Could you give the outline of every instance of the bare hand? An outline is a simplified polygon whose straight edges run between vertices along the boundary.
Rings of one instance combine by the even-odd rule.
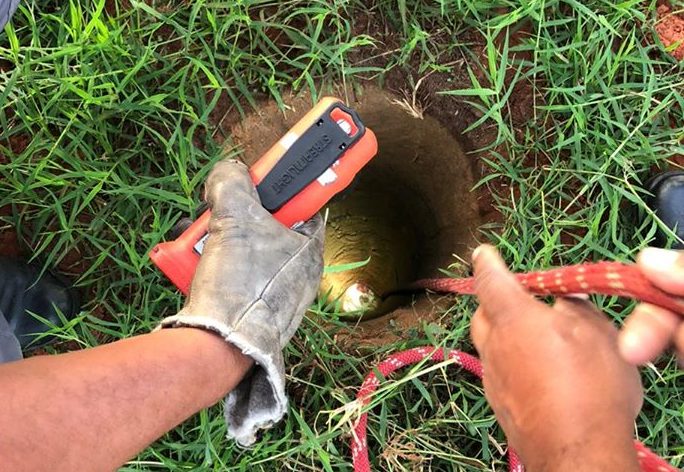
[[[619,338],[619,346],[622,356],[629,362],[636,365],[645,363],[653,360],[673,343],[679,352],[680,359],[684,358],[684,318],[679,315],[651,304],[641,303],[634,311],[627,320]],[[638,267],[651,282],[663,290],[677,296],[684,296],[684,252],[651,248],[647,248],[641,252],[637,260]]]
[[[552,308],[537,300],[516,281],[494,248],[482,245],[474,255],[476,291],[481,304],[472,321],[471,336],[483,362],[485,394],[511,444],[515,448],[530,471],[555,470],[639,470],[632,444],[633,422],[642,404],[642,390],[637,370],[622,359],[617,348],[618,332],[611,322],[588,302],[580,299],[559,299]]]

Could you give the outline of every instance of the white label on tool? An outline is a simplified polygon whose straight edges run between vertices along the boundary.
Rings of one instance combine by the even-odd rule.
[[[204,247],[209,236],[208,232],[199,240],[197,242],[193,247],[196,252],[200,255],[202,255]]]
[[[333,183],[337,180],[338,176],[332,169],[333,168],[328,168],[327,170],[320,175],[317,179],[318,183],[323,186],[329,185]]]
[[[281,138],[280,143],[282,147],[286,150],[287,150],[295,143],[297,139],[297,135],[295,133],[289,132],[288,132]]]
[[[344,119],[337,120],[337,124],[347,135],[351,136],[352,130],[352,126],[348,121]]]

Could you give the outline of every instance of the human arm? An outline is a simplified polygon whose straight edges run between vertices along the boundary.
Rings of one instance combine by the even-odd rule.
[[[641,406],[642,394],[638,372],[620,357],[617,347],[617,331],[605,317],[586,301],[577,299],[559,299],[552,308],[535,299],[517,282],[493,248],[483,245],[474,255],[476,290],[480,305],[472,321],[471,336],[483,362],[485,394],[509,440],[531,472],[582,470],[591,472],[609,470],[638,471],[638,463],[632,443],[633,422]]]
[[[7,470],[21,471],[46,470],[47,463],[53,471],[84,470],[103,471],[115,469],[163,434],[196,412],[215,403],[238,384],[253,364],[252,360],[214,334],[202,330],[187,328],[176,330],[165,330],[139,336],[86,350],[51,356],[39,356],[0,366],[0,403],[3,407],[0,417],[0,455]]]
[[[652,361],[668,347],[673,344],[680,357],[680,362],[684,362],[684,317],[659,307],[645,303],[640,303],[628,318],[623,329],[620,334],[619,341],[620,352],[627,361],[636,365]],[[654,248],[647,248],[640,253],[637,259],[637,264],[644,275],[655,285],[665,291],[677,296],[684,297],[684,252]]]
[[[3,464],[17,465],[10,470],[83,470],[110,470],[120,465],[165,432],[200,409],[213,404],[227,393],[226,414],[228,433],[246,445],[255,440],[257,429],[277,422],[286,411],[284,364],[282,349],[298,327],[307,306],[313,301],[322,273],[323,221],[317,216],[294,232],[280,224],[262,207],[245,166],[233,161],[223,161],[210,173],[205,194],[212,211],[208,238],[185,307],[175,316],[162,320],[159,331],[92,349],[55,356],[42,356],[0,367],[0,432],[0,454]]]

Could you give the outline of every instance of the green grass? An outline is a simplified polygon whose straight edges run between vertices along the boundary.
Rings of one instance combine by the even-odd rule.
[[[488,173],[479,186],[497,189],[496,205],[504,223],[483,228],[482,239],[496,242],[515,271],[601,259],[629,260],[650,241],[659,222],[645,207],[642,185],[651,171],[682,150],[684,71],[652,39],[655,1],[463,0],[375,2],[365,5],[355,0],[206,2],[69,1],[24,2],[0,40],[0,200],[0,207],[10,207],[0,226],[17,228],[25,251],[49,266],[57,264],[78,276],[78,284],[89,296],[82,320],[59,332],[84,347],[149,331],[161,317],[175,313],[183,300],[151,265],[146,255],[178,218],[194,211],[206,172],[222,156],[218,142],[228,138],[216,123],[251,111],[265,96],[280,101],[290,87],[317,95],[329,84],[343,84],[350,92],[363,76],[382,79],[387,71],[411,69],[415,79],[432,72],[449,76],[465,69],[473,81],[469,86],[441,89],[448,100],[466,101],[481,117],[467,124],[471,130],[495,129],[484,163]],[[227,440],[219,406],[203,412],[157,441],[123,470],[350,470],[348,424],[342,406],[352,399],[369,367],[389,351],[427,343],[473,351],[466,333],[474,301],[462,298],[440,321],[414,330],[400,343],[351,356],[337,348],[333,337],[340,324],[320,307],[311,311],[287,353],[291,401],[290,416],[251,450],[240,450]],[[504,441],[476,381],[451,369],[436,369],[406,381],[387,384],[370,417],[370,445],[377,470],[487,470],[504,468],[499,448]],[[673,360],[667,357],[642,372],[648,400],[637,422],[639,438],[678,467],[684,466],[684,381]],[[526,85],[534,92],[534,112],[518,127],[512,123],[511,104],[514,88]],[[623,302],[606,296],[595,301],[619,321],[627,311]],[[364,31],[358,25],[368,18],[393,32],[390,42],[380,29]],[[332,320],[325,328],[318,321],[321,316]]]

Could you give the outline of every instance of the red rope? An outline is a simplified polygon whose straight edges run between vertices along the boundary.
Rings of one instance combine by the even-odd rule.
[[[648,302],[684,315],[684,300],[666,293],[656,287],[647,280],[635,266],[608,262],[592,264],[586,264],[547,271],[522,274],[517,275],[518,279],[531,292],[538,295],[597,294],[622,296]],[[433,362],[439,362],[445,360],[445,349],[431,346],[424,346],[392,354],[376,367],[383,378],[402,368],[428,359]],[[363,413],[355,424],[351,444],[352,459],[355,472],[370,472],[367,439],[367,413]],[[429,289],[433,291],[463,294],[474,294],[473,278],[465,279],[427,279],[416,282],[411,288]],[[674,472],[679,471],[636,440],[635,447],[642,472]],[[452,350],[447,353],[447,358],[455,361],[457,365],[482,379],[482,365],[476,357],[459,351]],[[365,379],[357,395],[357,400],[363,408],[369,404],[380,383],[375,373],[371,372]],[[524,467],[513,449],[508,450],[509,472],[524,472]]]

